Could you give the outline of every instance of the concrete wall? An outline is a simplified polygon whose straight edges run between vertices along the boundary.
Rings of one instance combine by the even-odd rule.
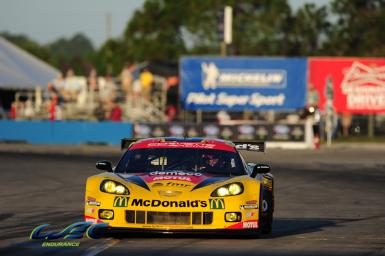
[[[75,144],[98,143],[116,145],[120,145],[120,139],[124,137],[132,137],[132,123],[116,122],[103,122],[81,121],[18,121],[0,120],[0,141],[23,141],[32,144]]]

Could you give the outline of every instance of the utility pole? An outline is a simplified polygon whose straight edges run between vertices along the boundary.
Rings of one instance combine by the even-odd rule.
[[[221,56],[226,56],[227,54],[227,45],[230,45],[232,42],[232,33],[233,13],[233,8],[230,6],[226,6],[224,7],[223,28],[223,40],[221,43]]]
[[[111,37],[112,25],[111,27],[112,21],[111,13],[107,12],[105,18],[106,16],[106,21],[105,19],[106,25],[105,23],[106,27],[106,40],[108,41]]]

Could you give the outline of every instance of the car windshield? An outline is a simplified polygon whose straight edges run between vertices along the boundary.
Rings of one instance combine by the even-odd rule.
[[[149,148],[143,149],[128,150],[118,164],[115,170],[118,173],[148,173],[154,171],[181,170],[191,171],[203,173],[211,173],[224,175],[228,176],[233,175],[242,175],[246,174],[243,163],[237,152],[233,152],[221,150],[182,148]]]

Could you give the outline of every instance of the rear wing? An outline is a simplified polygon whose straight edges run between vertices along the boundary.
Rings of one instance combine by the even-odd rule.
[[[265,147],[265,142],[232,142],[234,143],[237,150],[242,150],[258,152],[265,152],[266,146]]]
[[[124,138],[122,139],[121,140],[121,150],[126,149],[133,143],[137,141],[138,141],[138,139],[128,138]]]

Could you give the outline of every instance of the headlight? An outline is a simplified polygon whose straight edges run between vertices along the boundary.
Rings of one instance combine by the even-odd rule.
[[[110,180],[105,180],[101,183],[100,188],[100,189],[102,192],[114,194],[126,195],[129,194],[129,191],[125,186],[118,182]]]
[[[243,193],[243,187],[242,183],[232,183],[218,188],[212,192],[211,196],[214,197],[221,197],[238,195],[242,193]]]

